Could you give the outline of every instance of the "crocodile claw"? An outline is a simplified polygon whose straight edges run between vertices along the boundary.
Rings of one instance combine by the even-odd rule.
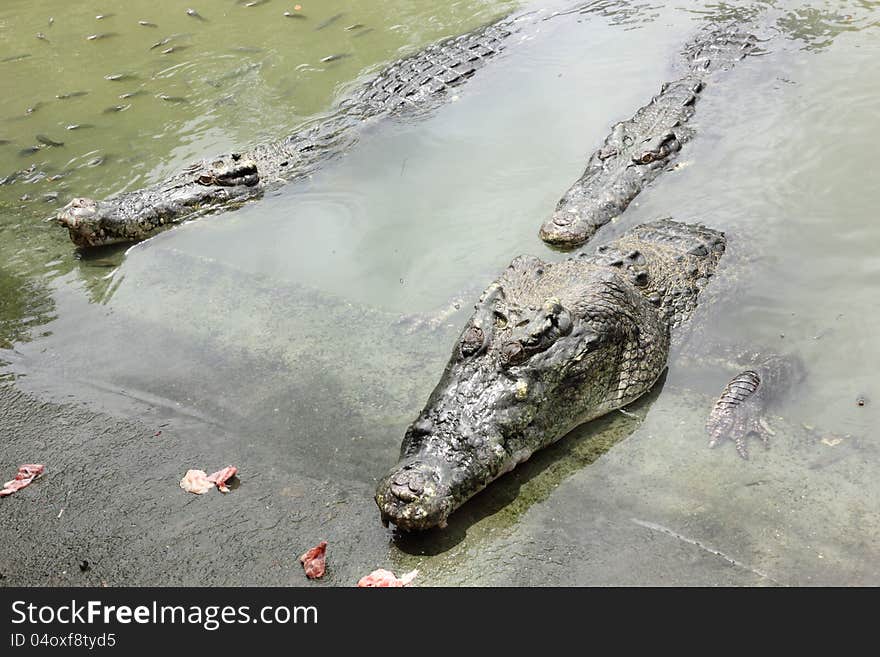
[[[714,448],[723,441],[730,440],[734,442],[738,453],[742,458],[748,460],[749,456],[746,441],[747,437],[752,434],[759,436],[765,446],[769,446],[769,438],[775,434],[767,423],[764,414],[764,387],[760,376],[755,370],[746,370],[735,377],[727,384],[712,409],[707,420],[706,429],[709,436],[709,447]]]

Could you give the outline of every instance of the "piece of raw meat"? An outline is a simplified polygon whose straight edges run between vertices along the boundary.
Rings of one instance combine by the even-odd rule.
[[[306,576],[310,579],[320,578],[325,574],[326,560],[326,555],[327,541],[321,541],[318,545],[310,549],[300,557]]]
[[[13,479],[5,483],[3,488],[0,492],[0,497],[4,497],[10,495],[27,486],[44,473],[45,467],[43,464],[24,464],[19,467],[18,471]]]
[[[215,484],[209,480],[205,471],[201,470],[191,469],[185,475],[180,482],[180,487],[186,491],[197,494],[203,494],[214,488]]]
[[[404,587],[409,585],[415,578],[418,574],[418,570],[414,570],[408,573],[403,574],[400,578],[396,577],[393,572],[383,569],[378,569],[367,575],[361,578],[356,586],[361,587]]]
[[[208,476],[205,471],[194,469],[188,470],[186,474],[180,482],[180,487],[185,490],[197,494],[204,494],[216,486],[223,493],[230,492],[226,483],[229,479],[236,475],[238,470],[236,466],[228,466]]]
[[[234,466],[228,466],[208,476],[207,480],[215,484],[219,490],[223,493],[229,492],[229,488],[226,484],[227,481],[237,474],[238,469]]]

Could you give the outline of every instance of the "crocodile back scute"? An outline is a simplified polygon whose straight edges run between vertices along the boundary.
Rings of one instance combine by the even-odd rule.
[[[651,303],[655,305],[673,330],[688,319],[697,306],[699,294],[714,274],[726,247],[726,239],[723,232],[693,223],[683,223],[667,218],[641,224],[626,232],[620,239],[598,248],[594,259],[599,264],[620,268]]]
[[[392,112],[406,106],[424,107],[426,100],[433,96],[439,97],[449,89],[460,84],[470,77],[488,61],[501,52],[513,30],[510,20],[502,20],[467,34],[451,38],[430,46],[416,54],[394,63],[369,82],[351,99],[351,106],[360,110],[365,118],[385,112]]]

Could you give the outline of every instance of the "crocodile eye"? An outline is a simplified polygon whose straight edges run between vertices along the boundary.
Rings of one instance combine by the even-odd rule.
[[[651,151],[643,153],[639,159],[639,163],[644,164],[648,164],[654,161],[655,158],[653,153]]]
[[[460,347],[461,356],[467,357],[476,353],[482,348],[484,340],[484,332],[479,327],[471,326],[464,334],[461,340]]]
[[[509,322],[507,316],[500,312],[496,310],[493,314],[494,315],[496,327],[500,329],[503,329],[507,327]]]
[[[215,185],[216,181],[215,177],[211,175],[201,175],[197,180],[198,183],[205,186],[210,186]]]
[[[518,341],[512,341],[504,344],[501,350],[500,356],[503,365],[508,366],[521,364],[523,362],[527,359],[527,354],[522,344]]]

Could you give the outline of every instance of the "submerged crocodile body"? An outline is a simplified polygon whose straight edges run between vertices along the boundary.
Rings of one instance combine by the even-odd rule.
[[[452,357],[423,411],[405,433],[399,462],[380,482],[375,496],[384,523],[392,522],[402,530],[421,530],[444,525],[449,514],[495,479],[583,423],[629,404],[651,388],[666,367],[671,335],[696,307],[698,296],[716,269],[726,245],[724,234],[711,229],[665,219],[640,225],[592,255],[584,253],[555,264],[522,255],[484,292],[453,350]]]
[[[664,84],[660,93],[630,119],[616,124],[602,146],[590,157],[584,174],[562,197],[551,217],[544,222],[538,233],[545,242],[561,247],[575,247],[585,242],[601,227],[622,213],[643,188],[667,168],[685,143],[693,136],[693,130],[685,125],[694,113],[694,107],[711,73],[728,68],[755,50],[756,38],[733,26],[714,30],[695,39],[685,50],[690,71],[680,79]]]
[[[169,225],[209,212],[236,207],[263,194],[270,187],[309,175],[321,161],[344,152],[357,141],[356,127],[365,120],[410,110],[427,110],[443,99],[446,91],[463,83],[500,52],[525,15],[505,18],[464,35],[439,42],[412,56],[393,63],[339,104],[329,116],[277,143],[258,146],[251,151],[229,154],[194,163],[178,174],[152,187],[126,193],[101,201],[85,198],[75,198],[58,212],[57,222],[68,230],[72,241],[78,246],[87,247],[146,239]]]
[[[197,162],[159,184],[106,199],[75,198],[58,212],[57,222],[68,230],[71,239],[79,248],[144,240],[170,225],[210,212],[233,208],[263,195],[268,188],[306,176],[322,161],[346,151],[357,141],[357,126],[368,119],[415,110],[427,110],[439,103],[450,89],[462,84],[505,48],[510,36],[524,23],[538,20],[532,12],[505,18],[464,35],[439,42],[414,55],[393,63],[343,101],[326,117],[278,142]],[[697,97],[710,72],[728,67],[754,49],[754,38],[735,29],[726,27],[703,34],[686,48],[691,72],[677,81],[666,84],[660,94],[630,120],[617,125],[601,149],[590,158],[586,172],[560,201],[553,215],[541,228],[541,238],[554,245],[573,246],[587,240],[597,228],[622,212],[637,193],[663,170],[692,133],[684,125],[690,117]]]

